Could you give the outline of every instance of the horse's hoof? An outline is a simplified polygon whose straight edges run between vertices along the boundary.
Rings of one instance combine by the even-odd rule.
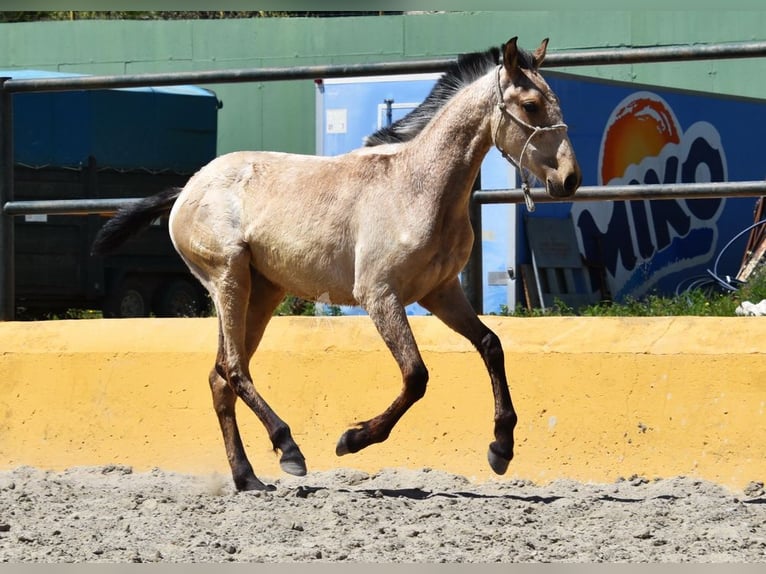
[[[283,457],[280,460],[280,466],[283,471],[289,474],[297,476],[305,476],[307,472],[307,468],[305,463],[305,459],[301,456],[294,457],[288,458]]]
[[[346,431],[339,439],[336,445],[336,456],[341,456],[352,453],[348,445],[348,436],[351,431]]]
[[[362,449],[365,445],[360,445],[360,434],[365,431],[361,428],[351,428],[346,430],[340,438],[336,446],[336,456],[342,456],[348,454],[355,453]]]
[[[374,442],[379,442],[379,440],[374,441],[370,439],[369,431],[365,423],[360,423],[358,426],[350,428],[343,433],[336,446],[336,455],[341,456],[352,453],[356,453],[365,448]]]
[[[248,491],[273,491],[277,488],[273,485],[267,485],[254,476],[245,480],[239,481],[235,481],[236,490],[241,492]]]
[[[496,443],[491,443],[488,452],[488,461],[490,466],[495,473],[502,476],[506,471],[513,456],[512,451],[509,455],[505,455],[500,452],[500,446]]]

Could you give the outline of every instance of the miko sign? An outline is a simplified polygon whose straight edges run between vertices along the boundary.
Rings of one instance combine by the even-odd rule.
[[[766,130],[766,101],[743,99],[603,82],[562,76],[550,80],[552,88],[559,93],[570,128],[570,136],[583,169],[585,185],[610,185],[696,183],[762,179],[766,174],[765,153],[756,138]],[[572,216],[582,255],[589,261],[603,265],[612,296],[617,300],[653,293],[670,294],[696,278],[704,277],[725,244],[738,232],[752,223],[754,199],[678,199],[668,200],[609,201],[576,203],[565,206],[541,205],[535,215]],[[721,261],[721,272],[733,275],[737,273],[743,250],[732,246],[730,255]]]
[[[717,221],[723,209],[723,199],[693,200],[679,200],[615,202],[601,204],[596,208],[582,210],[572,209],[583,235],[601,234],[614,239],[602,242],[603,262],[618,289],[613,291],[617,297],[629,294],[636,296],[648,292],[665,276],[695,264],[705,265],[714,256],[717,243]],[[599,154],[599,185],[720,182],[727,180],[727,165],[719,134],[713,125],[704,121],[695,122],[684,132],[669,105],[657,94],[641,91],[630,95],[615,108],[607,123]],[[585,253],[586,258],[597,254]]]

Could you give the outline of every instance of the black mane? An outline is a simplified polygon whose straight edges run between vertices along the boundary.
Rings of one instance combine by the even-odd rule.
[[[380,129],[364,139],[364,146],[373,146],[390,143],[395,143],[407,141],[415,137],[425,126],[440,108],[448,101],[463,87],[473,82],[485,74],[491,69],[500,64],[505,45],[499,47],[493,47],[483,52],[468,53],[459,55],[457,61],[449,66],[447,70],[439,79],[423,102],[415,109],[389,126]],[[532,55],[528,52],[518,49],[518,64],[521,68],[530,69],[534,68],[534,61]]]

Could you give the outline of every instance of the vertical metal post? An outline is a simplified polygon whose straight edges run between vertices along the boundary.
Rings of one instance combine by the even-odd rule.
[[[15,248],[14,217],[5,213],[5,203],[14,199],[13,144],[13,121],[12,94],[4,88],[5,83],[9,78],[3,76],[0,80],[0,321],[6,321],[13,320],[15,316]]]
[[[469,215],[474,234],[474,240],[469,260],[463,272],[463,288],[469,301],[476,312],[479,314],[483,314],[483,285],[482,278],[483,274],[482,255],[482,205],[479,201],[475,201],[472,195],[469,201]],[[478,177],[473,189],[481,189],[480,179]]]
[[[390,127],[393,122],[393,107],[394,99],[384,98],[384,103],[386,106],[386,127]]]

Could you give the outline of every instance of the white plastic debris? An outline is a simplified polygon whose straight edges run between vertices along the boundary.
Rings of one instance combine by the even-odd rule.
[[[748,301],[742,302],[735,310],[735,314],[742,316],[766,316],[766,299],[765,299],[756,304]]]

